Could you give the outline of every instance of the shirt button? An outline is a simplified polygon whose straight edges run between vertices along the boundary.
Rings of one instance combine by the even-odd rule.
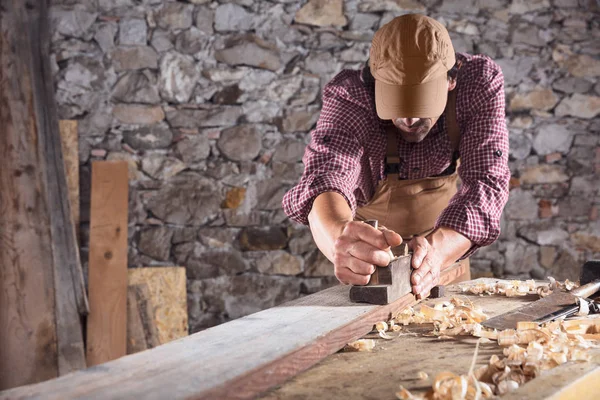
[[[324,143],[329,143],[331,139],[330,138],[329,136],[323,136],[322,141]]]
[[[503,153],[501,150],[496,150],[494,154],[496,155],[494,156],[501,157]]]
[[[420,168],[416,167],[415,166],[412,170],[412,172],[413,172],[415,173],[420,171]]]

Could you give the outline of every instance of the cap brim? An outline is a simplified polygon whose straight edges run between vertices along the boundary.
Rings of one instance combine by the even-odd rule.
[[[398,118],[430,118],[439,117],[443,112],[446,105],[448,94],[448,84],[447,75],[443,73],[440,77],[423,84],[415,85],[396,85],[388,84],[375,78],[375,94],[376,108],[379,118],[387,120]]]

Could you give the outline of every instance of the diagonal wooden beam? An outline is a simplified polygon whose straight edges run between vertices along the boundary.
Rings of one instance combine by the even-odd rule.
[[[118,398],[171,399],[248,399],[288,379],[369,332],[375,324],[415,303],[414,295],[408,294],[389,305],[381,306],[351,303],[349,299],[349,286],[337,286],[300,299],[217,326],[176,341],[48,382],[0,393],[0,399],[21,399],[30,398],[53,399],[68,399],[76,397],[86,397],[98,399]],[[464,268],[459,266],[443,273],[442,283],[448,283],[451,275],[464,273]]]
[[[71,221],[65,172],[63,162],[49,55],[50,39],[48,24],[48,1],[5,0],[0,7],[0,119],[2,130],[0,137],[0,388],[11,387],[47,379],[85,367],[85,363],[80,315],[86,313],[87,305],[74,229]]]

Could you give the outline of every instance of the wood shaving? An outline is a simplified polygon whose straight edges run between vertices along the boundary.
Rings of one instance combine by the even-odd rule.
[[[388,334],[384,331],[379,331],[378,333],[380,337],[384,339],[389,340],[393,339],[393,337]]]
[[[428,375],[427,373],[423,371],[419,371],[418,374],[418,378],[421,380],[426,380],[428,379]]]
[[[375,341],[372,339],[360,339],[353,342],[347,344],[347,345],[344,349],[344,350],[349,351],[371,351],[375,346]]]
[[[384,338],[382,339],[390,340],[394,338],[385,332],[389,330],[395,331],[398,330],[397,328],[402,328],[395,324],[395,323],[392,319],[389,324],[389,326],[387,322],[383,321],[377,322],[374,327],[374,330],[378,332],[379,337]],[[391,329],[395,327],[398,327],[395,329]]]
[[[548,286],[539,286],[538,288],[537,286],[536,293],[541,297],[539,298],[543,298],[553,293],[552,292]]]
[[[403,311],[391,320],[396,324],[407,325],[412,323],[417,324],[433,323],[434,327],[433,335],[440,336],[452,336],[464,334],[472,334],[480,332],[482,329],[480,323],[486,320],[487,316],[469,300],[456,297],[452,297],[449,301],[438,302],[432,307],[422,304],[418,311],[411,307]]]
[[[520,331],[524,330],[535,329],[539,327],[539,324],[535,322],[527,321],[519,321],[517,324],[517,330]]]
[[[593,334],[600,333],[600,319],[572,319],[564,321],[562,325],[566,329],[567,333],[583,335],[584,334]]]
[[[559,289],[570,291],[579,286],[578,284],[567,279],[563,282],[557,281],[552,277],[548,277],[549,283],[550,281],[549,288],[551,291]]]
[[[379,331],[379,332],[383,331],[384,332],[388,330],[388,325],[385,321],[381,321],[375,324],[375,330]]]

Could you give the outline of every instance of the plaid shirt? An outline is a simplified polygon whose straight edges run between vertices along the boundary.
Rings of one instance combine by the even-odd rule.
[[[385,177],[386,127],[392,126],[392,122],[379,119],[375,111],[373,79],[366,67],[361,71],[343,70],[324,87],[322,111],[303,158],[305,169],[299,183],[285,194],[282,205],[285,212],[292,220],[306,225],[314,198],[324,192],[337,192],[345,197],[354,214],[357,208],[367,203],[374,195],[378,182]],[[500,217],[508,197],[510,173],[508,166],[509,139],[505,118],[504,78],[498,65],[485,56],[457,53],[457,60],[463,61],[457,77],[457,120],[462,134],[459,149],[461,162],[458,173],[462,183],[458,191],[436,222],[436,226],[450,227],[473,241],[472,253],[476,248],[494,243],[500,233]],[[399,173],[401,179],[418,179],[442,174],[452,164],[452,152],[445,124],[445,117],[441,116],[421,143],[409,143],[400,139],[398,150],[401,162]]]

